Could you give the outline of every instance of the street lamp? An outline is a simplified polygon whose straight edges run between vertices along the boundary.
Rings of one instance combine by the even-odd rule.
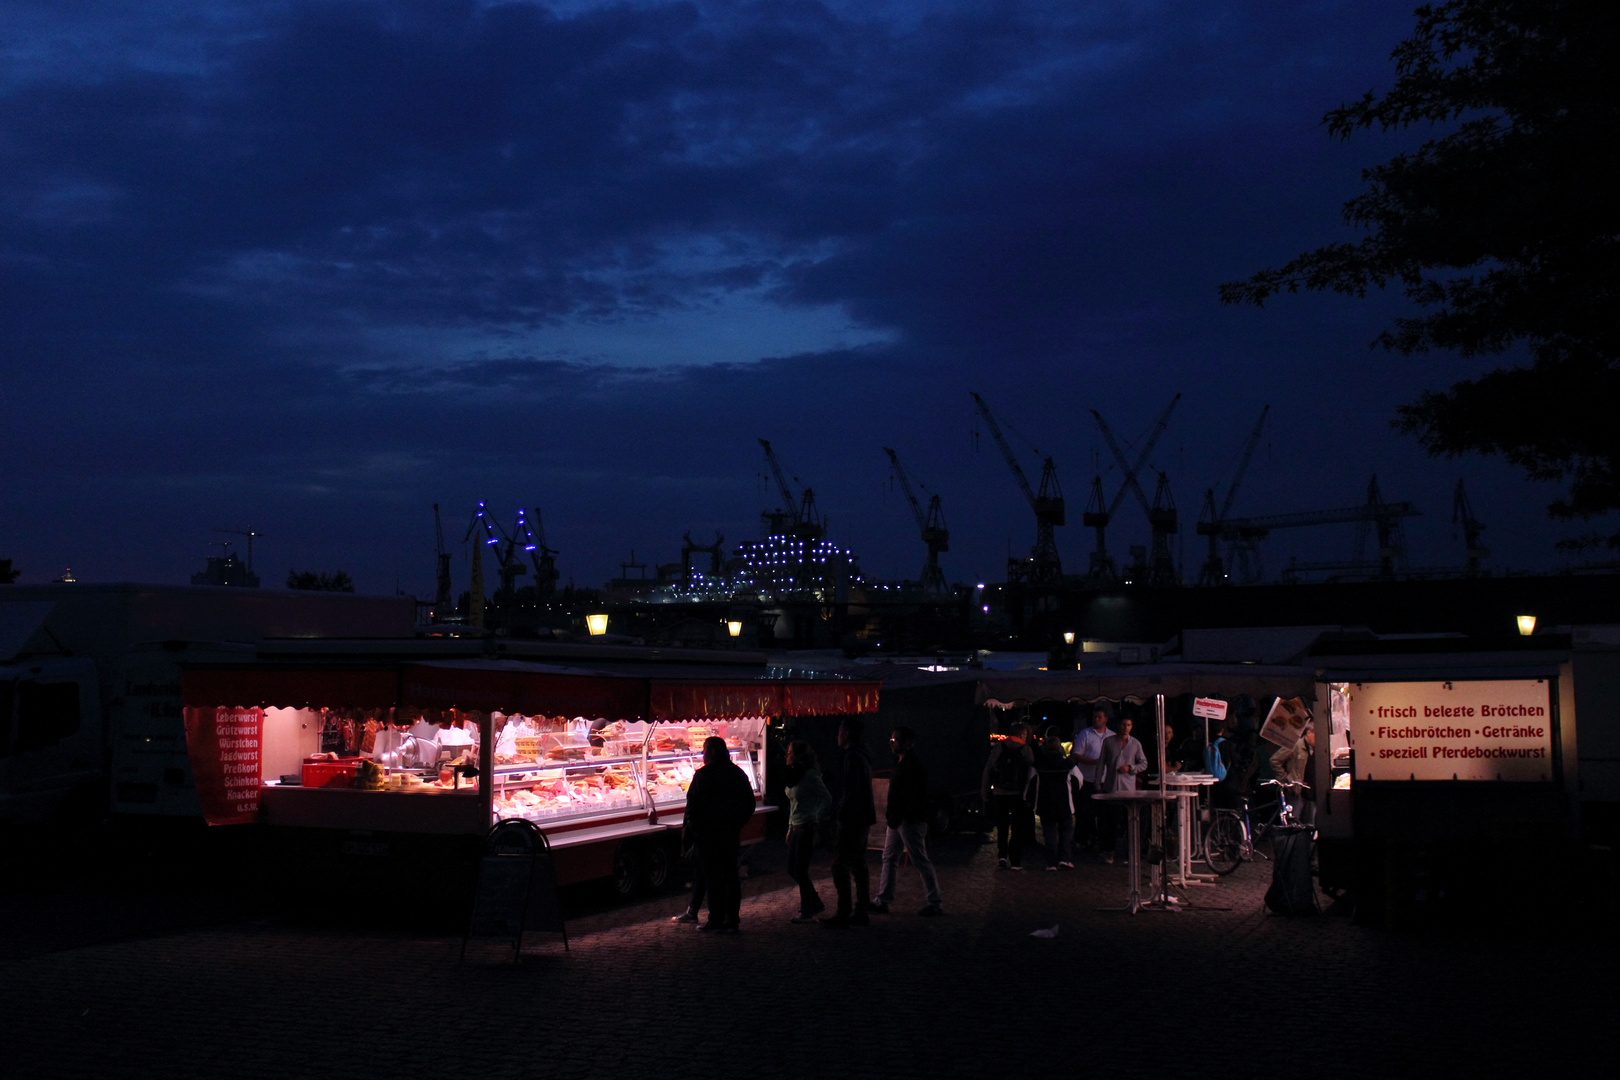
[[[586,620],[588,631],[591,636],[601,636],[607,633],[609,615],[604,613],[586,615]]]
[[[1531,636],[1534,632],[1536,621],[1536,616],[1532,615],[1518,615],[1516,619],[1518,631],[1521,636]]]
[[[1070,646],[1074,645],[1076,639],[1076,635],[1074,631],[1065,631],[1063,634],[1063,639],[1065,644]]]
[[[744,623],[740,620],[730,620],[726,622],[727,631],[730,637],[735,639],[740,637]]]

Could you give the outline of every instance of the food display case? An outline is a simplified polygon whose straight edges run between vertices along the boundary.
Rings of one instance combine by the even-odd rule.
[[[540,825],[616,816],[632,810],[655,818],[659,812],[682,810],[693,774],[702,765],[702,742],[713,735],[726,739],[732,760],[748,774],[757,798],[764,790],[762,749],[766,717],[693,722],[618,721],[593,727],[585,718],[497,716],[496,748],[492,770],[492,820],[520,817]]]

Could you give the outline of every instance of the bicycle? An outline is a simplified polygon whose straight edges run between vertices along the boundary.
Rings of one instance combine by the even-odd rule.
[[[1251,803],[1247,797],[1239,797],[1239,807],[1216,809],[1204,836],[1204,861],[1217,875],[1225,876],[1233,872],[1241,862],[1257,857],[1270,858],[1256,846],[1280,826],[1298,825],[1297,818],[1285,795],[1285,789],[1295,788],[1309,791],[1305,784],[1288,784],[1275,780],[1265,780],[1261,786],[1275,789],[1276,803],[1268,803],[1269,815],[1257,824],[1253,823]]]

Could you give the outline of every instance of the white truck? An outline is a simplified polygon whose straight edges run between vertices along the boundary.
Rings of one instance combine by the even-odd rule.
[[[181,717],[180,662],[252,658],[260,641],[281,638],[409,638],[414,630],[414,598],[197,586],[55,583],[45,586],[0,586],[0,824],[98,819],[106,813],[170,817],[201,817],[191,776]]]

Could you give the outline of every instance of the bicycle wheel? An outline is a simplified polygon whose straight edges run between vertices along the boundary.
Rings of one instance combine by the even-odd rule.
[[[1241,824],[1235,816],[1227,813],[1220,813],[1215,816],[1204,836],[1205,859],[1210,869],[1218,875],[1224,876],[1233,872],[1242,861],[1243,839]]]

